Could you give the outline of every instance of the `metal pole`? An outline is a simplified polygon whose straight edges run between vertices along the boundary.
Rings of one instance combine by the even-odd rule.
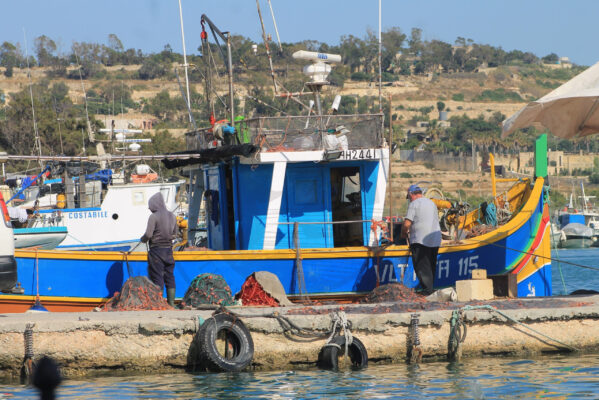
[[[389,169],[388,173],[389,185],[389,206],[390,228],[389,230],[391,242],[394,243],[394,232],[393,209],[393,187],[392,164],[392,134],[393,130],[392,111],[392,96],[390,93],[388,97],[389,107],[389,143],[388,147],[389,151]]]
[[[378,36],[379,42],[378,56],[379,68],[379,112],[382,113],[382,44],[381,23],[382,19],[381,14],[381,1],[383,0],[379,0],[379,38]]]
[[[257,9],[259,17],[261,24],[263,41],[264,41],[266,51],[269,62],[271,72],[271,76],[272,78],[275,91],[275,94],[278,93],[278,88],[277,83],[275,77],[273,65],[267,38],[265,31],[263,20],[261,13],[259,2],[259,0],[256,0]]]
[[[277,26],[273,10],[271,2],[271,0],[268,0],[268,2],[270,9],[276,34],[279,47],[279,51],[282,52],[282,47],[281,43]]]
[[[233,69],[232,64],[231,45],[230,36],[231,38],[230,32],[226,32],[227,38],[227,48],[229,80],[229,90],[230,102],[231,126],[234,126],[234,116],[235,118],[234,109],[234,102],[233,79]],[[238,143],[240,142],[237,131],[236,134]]]
[[[190,104],[190,92],[189,88],[188,69],[188,65],[186,57],[186,50],[184,34],[184,28],[182,14],[182,9],[181,0],[178,1],[179,4],[180,22],[182,41],[183,53],[184,61],[185,79],[186,83],[187,103],[188,109],[191,109]],[[190,113],[189,118],[190,122],[192,122],[192,118]]]

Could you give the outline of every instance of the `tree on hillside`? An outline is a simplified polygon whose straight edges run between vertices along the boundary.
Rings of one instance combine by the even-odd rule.
[[[409,52],[414,56],[419,56],[423,49],[422,33],[422,29],[418,28],[412,28],[410,38],[408,42],[409,47],[408,48]]]
[[[357,71],[362,64],[362,57],[364,56],[364,52],[365,44],[363,40],[359,38],[352,35],[345,35],[341,37],[340,46],[340,50],[341,54],[344,64],[349,66],[350,70],[350,73]]]
[[[428,71],[437,71],[440,66],[445,73],[453,67],[452,48],[450,44],[437,40],[433,40],[424,47],[421,59]]]
[[[42,146],[42,152],[46,154],[57,154],[61,152],[61,140],[65,155],[76,155],[80,153],[82,146],[81,129],[87,130],[83,110],[75,107],[67,94],[69,89],[62,83],[55,84],[50,88],[46,80],[32,86],[36,122]],[[6,119],[0,122],[0,143],[12,153],[17,154],[31,154],[34,148],[35,136],[29,87],[12,95],[6,111]],[[92,125],[97,125],[92,119]]]
[[[383,50],[382,55],[382,69],[385,71],[389,70],[390,66],[395,63],[395,58],[398,53],[402,48],[403,44],[406,39],[406,35],[401,32],[400,28],[394,27],[389,29],[381,34],[381,38]]]
[[[57,49],[56,43],[47,36],[43,35],[38,37],[34,41],[34,45],[38,63],[41,66],[52,66],[56,58],[55,53]]]
[[[551,64],[557,64],[559,60],[559,58],[557,54],[555,53],[550,53],[542,58],[542,60],[544,63]]]
[[[143,63],[138,72],[139,78],[144,80],[148,80],[160,78],[166,76],[170,71],[170,63],[168,60],[164,61],[159,57],[151,57],[145,59]]]
[[[9,42],[4,41],[0,48],[0,66],[5,67],[4,75],[7,77],[12,77],[14,67],[17,67],[25,61],[22,56],[18,47]]]
[[[143,112],[151,114],[159,118],[164,121],[167,120],[174,120],[177,113],[185,110],[186,108],[185,103],[181,97],[171,98],[167,90],[161,90],[154,98],[150,99],[144,107]]]

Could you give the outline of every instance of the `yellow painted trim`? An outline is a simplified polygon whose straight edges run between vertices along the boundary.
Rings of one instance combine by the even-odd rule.
[[[51,296],[40,296],[40,301],[54,301],[67,302],[90,303],[105,302],[109,300],[109,298],[99,298],[77,297]],[[7,300],[17,300],[34,301],[37,297],[34,295],[20,295],[0,294],[0,302]]]
[[[493,231],[475,238],[465,239],[459,244],[442,244],[439,253],[447,253],[473,249],[490,242],[495,242],[508,236],[520,228],[534,213],[543,190],[544,178],[537,178],[534,186],[521,210],[506,224]],[[186,251],[174,252],[175,261],[247,260],[270,260],[274,259],[289,260],[296,258],[296,252],[292,249],[284,249],[280,250],[237,250],[215,251]],[[37,257],[44,259],[73,259],[95,261],[134,261],[147,262],[147,255],[143,252],[134,252],[126,256],[121,252],[64,251],[50,250],[15,250],[15,257],[35,259]],[[393,245],[378,251],[364,247],[324,248],[314,249],[302,249],[302,259],[360,258],[381,256],[394,257],[404,257],[409,255],[408,247]],[[528,186],[528,180],[514,185],[508,193],[508,198],[513,206],[512,199],[516,199],[526,193]]]

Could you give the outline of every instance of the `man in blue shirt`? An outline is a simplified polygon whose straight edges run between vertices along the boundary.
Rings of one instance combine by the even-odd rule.
[[[436,265],[438,252],[441,242],[441,232],[438,217],[438,210],[435,204],[429,199],[423,196],[421,188],[417,185],[411,185],[408,189],[406,198],[410,201],[408,208],[407,214],[402,225],[401,238],[409,237],[409,243],[414,269],[423,289],[422,292],[425,296],[433,293],[434,278],[436,270]]]

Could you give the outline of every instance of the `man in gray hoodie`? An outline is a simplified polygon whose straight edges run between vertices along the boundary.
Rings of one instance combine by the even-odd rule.
[[[172,250],[172,242],[175,237],[177,226],[175,214],[167,210],[163,197],[160,193],[156,193],[149,199],[148,206],[152,213],[149,217],[145,234],[141,237],[141,241],[145,243],[149,241],[148,262],[148,272],[150,280],[162,289],[165,285],[167,290],[167,300],[170,305],[174,307],[175,290],[174,267],[175,263]]]

